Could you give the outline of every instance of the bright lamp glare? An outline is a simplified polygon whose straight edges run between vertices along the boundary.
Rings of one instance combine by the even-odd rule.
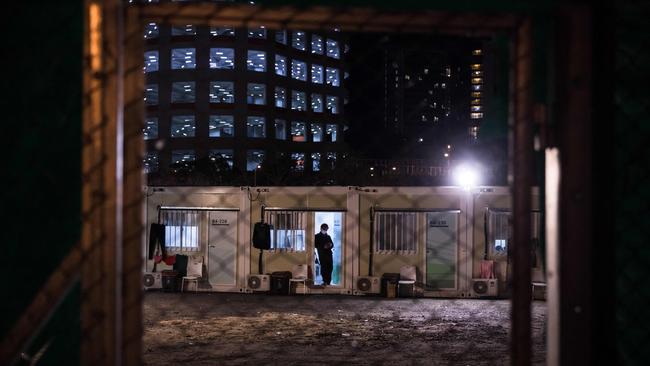
[[[478,183],[478,174],[475,168],[470,167],[465,165],[461,165],[455,169],[454,173],[454,177],[457,185],[462,187],[468,189],[474,186]]]

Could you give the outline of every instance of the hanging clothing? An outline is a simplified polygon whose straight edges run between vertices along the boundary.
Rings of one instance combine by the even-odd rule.
[[[497,278],[495,277],[494,268],[494,261],[492,260],[482,260],[480,263],[480,278],[488,279]]]
[[[159,245],[161,250],[163,261],[167,256],[167,252],[165,244],[165,225],[162,224],[152,223],[150,227],[148,255],[148,259],[154,259],[154,253]]]
[[[176,259],[173,265],[173,270],[178,272],[179,277],[183,277],[187,275],[188,256],[186,255],[177,254],[175,257]]]

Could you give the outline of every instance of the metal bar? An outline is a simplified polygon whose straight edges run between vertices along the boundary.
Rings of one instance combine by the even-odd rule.
[[[491,212],[502,213],[511,213],[513,212],[509,209],[507,209],[495,208],[487,207],[486,210]],[[533,213],[541,213],[541,210],[539,209],[531,209],[530,212]]]
[[[303,208],[305,207],[299,208],[276,207],[267,207],[266,206],[265,211],[286,211],[309,212],[319,211],[330,212],[346,212],[348,208]]]
[[[511,365],[522,366],[531,365],[531,274],[530,233],[531,189],[533,181],[533,141],[532,118],[532,20],[524,19],[516,32],[515,61],[515,96],[514,105],[515,111],[512,197],[513,201],[513,245],[511,246],[513,255],[513,280],[511,350]]]
[[[416,9],[403,11],[394,9],[373,10],[369,14],[369,9],[354,7],[333,7],[315,6],[299,8],[288,6],[276,7],[242,4],[193,3],[169,2],[171,3],[147,4],[141,7],[146,21],[163,22],[179,25],[189,24],[219,26],[250,27],[263,25],[271,29],[287,29],[326,30],[338,28],[344,31],[353,31],[374,32],[378,31],[430,33],[435,30],[439,33],[466,34],[469,30],[475,36],[485,35],[501,30],[510,29],[516,26],[517,16],[505,13],[480,14],[476,13],[452,13],[440,11],[423,11]],[[403,22],[406,17],[409,22]]]
[[[160,211],[239,211],[239,208],[227,207],[200,207],[178,206],[159,206],[158,209]]]
[[[423,208],[375,208],[374,211],[377,212],[392,212],[399,213],[397,212],[414,213],[421,212],[426,213],[430,212],[434,213],[441,212],[457,213],[461,213],[461,209],[445,209]]]
[[[79,278],[81,264],[84,259],[77,243],[50,276],[25,311],[5,335],[0,344],[0,365],[7,365],[14,364],[17,360],[19,355],[40,332],[39,332],[57,308],[58,304],[66,297],[69,291],[77,282]]]
[[[142,356],[142,336],[143,332],[142,315],[142,257],[141,253],[143,237],[146,237],[146,216],[145,195],[141,188],[145,184],[142,165],[145,148],[142,132],[144,127],[144,103],[142,97],[145,83],[141,65],[144,48],[142,40],[143,26],[140,21],[138,9],[127,8],[123,37],[124,41],[123,104],[124,112],[123,147],[124,155],[123,178],[123,226],[122,272],[121,281],[123,285],[122,294],[122,356],[122,364],[129,365],[140,363]]]
[[[375,207],[371,205],[370,210],[370,230],[369,247],[368,276],[373,276],[373,259],[374,245],[375,239],[378,235],[377,231],[374,224],[375,220]]]
[[[84,5],[85,23],[87,31],[84,38],[84,93],[82,171],[82,250],[87,259],[81,263],[81,364],[114,365],[121,363],[122,323],[121,317],[123,306],[122,291],[123,205],[123,126],[122,121],[123,102],[122,93],[122,39],[120,30],[123,19],[123,2],[116,0],[86,0]]]
[[[560,13],[556,63],[558,89],[558,142],[560,150],[560,189],[559,210],[560,230],[559,234],[560,310],[560,365],[594,364],[601,360],[593,359],[594,323],[593,270],[592,263],[594,255],[593,226],[593,167],[592,154],[593,122],[592,85],[593,81],[592,56],[594,49],[592,15],[588,6],[569,6]]]

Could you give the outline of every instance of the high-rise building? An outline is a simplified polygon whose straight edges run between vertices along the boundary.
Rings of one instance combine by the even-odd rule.
[[[470,106],[470,123],[468,133],[471,142],[478,142],[479,130],[484,114],[483,106],[485,101],[484,80],[483,48],[476,48],[471,51],[471,61],[470,65],[471,79],[471,86],[470,95],[471,99]]]
[[[444,38],[421,36],[394,36],[384,43],[384,128],[401,137],[402,145],[396,152],[396,158],[426,158],[443,162],[452,158],[453,152],[466,150],[467,146],[478,141],[478,129],[483,115],[484,87],[481,40],[461,38]]]
[[[272,162],[282,157],[290,157],[295,171],[320,171],[323,164],[334,165],[345,149],[341,136],[344,128],[343,103],[346,93],[342,85],[345,73],[343,59],[344,43],[340,32],[315,33],[298,30],[272,30],[261,27],[247,29],[227,27],[175,26],[151,23],[145,29],[145,59],[146,86],[145,90],[146,120],[144,135],[146,142],[145,170],[153,178],[167,177],[176,168],[204,158],[226,162],[229,168],[241,172],[252,171],[265,162]]]

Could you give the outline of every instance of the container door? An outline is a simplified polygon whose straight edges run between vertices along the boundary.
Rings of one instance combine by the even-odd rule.
[[[426,287],[429,289],[441,290],[439,289],[456,289],[457,283],[457,259],[458,237],[458,220],[459,214],[456,212],[432,212],[427,214],[426,255]]]
[[[237,211],[210,211],[209,216],[208,249],[208,281],[213,286],[222,286],[231,287],[236,285],[237,237]]]
[[[314,212],[314,230],[316,235],[320,230],[320,226],[324,223],[329,226],[328,235],[331,236],[334,246],[332,251],[333,263],[333,269],[331,277],[331,286],[342,286],[343,275],[342,271],[343,267],[343,249],[342,245],[343,241],[343,212]],[[320,264],[315,261],[317,255],[315,247],[313,248],[314,256],[313,266],[314,270],[314,281],[317,285],[323,282],[320,269]]]

